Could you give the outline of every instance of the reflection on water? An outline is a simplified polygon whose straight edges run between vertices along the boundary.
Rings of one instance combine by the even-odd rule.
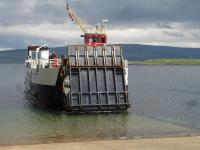
[[[188,69],[195,72],[197,68],[192,69],[187,65],[183,70],[180,66],[162,66],[158,67],[148,66],[129,66],[129,73],[134,75],[129,80],[129,87],[131,94],[130,98],[132,102],[132,106],[128,113],[112,114],[105,114],[69,115],[62,111],[44,110],[35,108],[28,103],[24,94],[24,88],[23,84],[24,80],[24,68],[22,63],[18,65],[0,65],[1,70],[5,70],[4,72],[0,72],[0,96],[0,145],[7,144],[39,143],[69,141],[95,140],[100,139],[120,139],[140,137],[149,137],[183,135],[194,134],[198,134],[199,130],[195,129],[197,124],[199,124],[197,113],[200,113],[200,106],[197,98],[200,94],[197,94],[191,85],[190,82],[196,86],[196,88],[200,86],[196,83],[197,77],[194,78],[197,74],[185,71]],[[186,75],[181,78],[179,76],[179,72],[177,75],[177,71]],[[191,81],[187,83],[188,77],[191,77]],[[187,99],[188,95],[192,96],[191,99]],[[164,75],[168,69],[167,76]],[[183,116],[181,115],[188,113],[190,114]],[[170,71],[170,67],[175,68]],[[170,80],[173,76],[173,81]],[[198,72],[200,75],[200,68]]]
[[[56,142],[77,141],[107,139],[119,139],[151,137],[178,136],[193,134],[196,134],[196,130],[191,129],[152,119],[136,115],[130,112],[129,113],[115,114],[104,114],[70,115],[63,112],[58,112],[47,110],[40,110],[29,106],[17,112],[14,117],[7,116],[6,124],[0,128],[1,133],[0,138],[0,144],[6,144],[13,145],[11,144],[41,143]]]
[[[36,136],[36,138],[40,138],[39,140],[44,142],[48,139],[59,141],[62,140],[68,141],[87,140],[92,140],[106,138],[115,138],[122,137],[126,136],[127,132],[127,125],[128,119],[127,114],[109,114],[111,115],[102,114],[96,115],[98,114],[92,115],[69,115],[63,112],[53,112],[34,110],[36,111],[29,111],[26,115],[27,118],[31,118],[29,121],[29,127],[31,127],[32,131],[32,135]],[[37,133],[42,133],[40,134]]]

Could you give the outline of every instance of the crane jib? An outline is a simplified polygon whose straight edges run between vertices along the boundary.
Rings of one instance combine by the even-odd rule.
[[[92,46],[105,45],[107,42],[107,35],[105,33],[105,23],[107,23],[107,19],[103,19],[103,25],[99,24],[93,26],[88,23],[76,14],[75,10],[68,5],[70,4],[67,4],[67,8],[66,6],[68,12],[69,18],[78,25],[84,34],[85,35],[81,37],[84,37],[84,43],[87,45]]]

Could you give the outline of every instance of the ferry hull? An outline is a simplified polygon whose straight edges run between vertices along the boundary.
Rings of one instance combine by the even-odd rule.
[[[25,89],[28,94],[30,97],[29,99],[32,104],[37,105],[43,107],[57,107],[62,105],[62,103],[59,97],[58,96],[58,89],[56,84],[57,82],[58,73],[58,69],[57,68],[55,69],[50,73],[48,69],[43,69],[37,70],[31,69],[27,69],[25,81]],[[45,76],[47,77],[44,77]]]

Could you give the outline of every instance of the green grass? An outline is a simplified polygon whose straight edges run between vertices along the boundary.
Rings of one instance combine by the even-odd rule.
[[[200,65],[200,59],[151,59],[153,60],[138,61],[129,61],[129,64],[132,65],[137,64],[152,65]]]

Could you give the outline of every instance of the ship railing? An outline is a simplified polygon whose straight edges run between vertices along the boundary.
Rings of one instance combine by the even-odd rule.
[[[62,64],[62,59],[26,59],[25,64],[26,67],[35,68],[59,68]]]

